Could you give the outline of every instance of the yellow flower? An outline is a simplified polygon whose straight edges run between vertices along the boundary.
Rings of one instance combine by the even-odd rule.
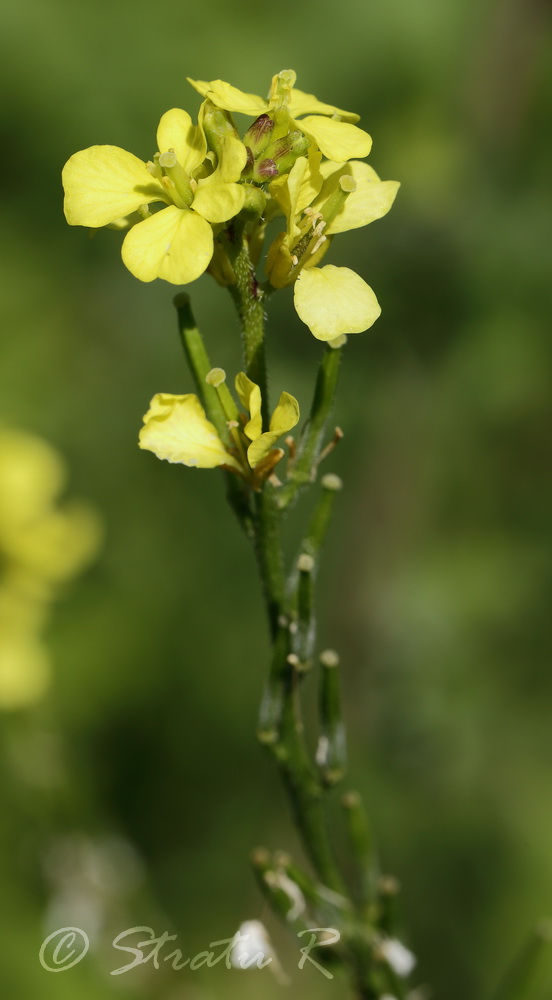
[[[252,472],[261,468],[262,476],[269,474],[284,452],[272,449],[277,440],[295,426],[299,419],[299,407],[295,398],[286,392],[282,393],[271,418],[268,430],[262,431],[261,390],[243,372],[236,377],[235,386],[239,399],[248,414],[240,420],[232,419],[233,412],[228,414],[229,444],[224,443],[215,427],[208,419],[201,403],[195,394],[177,395],[161,393],[153,397],[139,436],[139,448],[151,451],[160,459],[199,468],[222,467],[240,474],[254,485],[258,485],[259,475]],[[222,405],[228,410],[227,397],[231,402],[230,406],[235,407],[231,398],[221,394]],[[224,382],[224,372],[216,387]]]
[[[248,157],[244,145],[232,135],[225,137],[216,169],[212,170],[212,154],[208,156],[202,124],[193,125],[190,116],[182,109],[173,109],[162,115],[157,132],[158,153],[148,164],[121,148],[109,145],[98,145],[75,153],[64,166],[62,177],[65,193],[64,210],[68,224],[95,228],[110,225],[122,228],[132,225],[122,245],[122,259],[132,274],[146,283],[158,277],[174,284],[184,284],[193,281],[207,269],[213,255],[213,224],[226,222],[242,210],[245,195],[243,186],[237,184]],[[157,201],[167,206],[151,214],[148,206]],[[137,211],[144,217],[142,221],[132,219]]]
[[[49,656],[42,635],[51,602],[59,585],[64,583],[87,563],[97,548],[99,537],[99,525],[95,514],[83,504],[58,506],[58,498],[65,482],[65,469],[57,453],[40,439],[19,431],[0,429],[0,709],[23,708],[39,699],[48,685],[50,674]]]
[[[243,429],[244,433],[251,443],[247,449],[247,458],[250,466],[254,469],[268,456],[277,440],[284,434],[289,432],[298,423],[300,416],[299,406],[296,398],[286,392],[282,392],[277,405],[270,420],[269,429],[263,433],[262,428],[261,406],[262,402],[260,388],[242,372],[237,375],[235,383],[236,391],[242,404],[249,412],[250,417]]]
[[[29,595],[42,598],[49,596],[53,588],[69,579],[83,568],[95,552],[99,543],[100,529],[96,515],[86,504],[75,502],[59,507],[56,502],[65,482],[65,469],[57,453],[43,441],[33,436],[19,431],[3,429],[0,433],[0,561],[3,579]]]
[[[285,70],[273,77],[270,93],[267,101],[256,95],[245,93],[220,79],[208,82],[188,79],[189,83],[204,97],[220,108],[230,112],[236,112],[257,117],[280,107],[286,107],[295,126],[314,142],[323,155],[334,161],[341,162],[354,158],[368,156],[372,142],[370,136],[353,123],[359,120],[359,116],[320,101],[313,95],[307,94],[294,87],[296,76],[294,70]]]
[[[320,167],[324,180],[321,189],[313,194],[306,158],[299,158],[287,175],[275,179],[268,189],[286,218],[287,230],[276,237],[268,253],[267,271],[274,288],[294,284],[294,301],[297,313],[318,340],[333,341],[343,335],[365,331],[374,323],[381,311],[374,292],[353,270],[328,265],[322,268],[316,266],[330,247],[331,239],[335,234],[365,225],[386,214],[394,201],[399,185],[393,181],[382,182],[370,165],[357,161],[341,164],[326,161]]]
[[[39,700],[47,689],[50,679],[50,665],[47,650],[39,637],[31,632],[15,628],[9,623],[5,623],[0,636],[0,710],[12,710],[25,708]]]
[[[158,393],[151,400],[150,407],[143,419],[144,423],[139,435],[139,448],[151,451],[159,458],[171,462],[199,468],[212,468],[220,466],[241,472],[241,465],[223,444],[215,427],[208,419],[198,398],[195,394],[177,395]]]

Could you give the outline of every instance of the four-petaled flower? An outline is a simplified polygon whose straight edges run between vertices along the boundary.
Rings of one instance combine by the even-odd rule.
[[[133,224],[122,245],[122,260],[134,276],[147,283],[158,277],[175,284],[189,283],[201,275],[210,263],[214,248],[212,224],[227,222],[241,211],[245,196],[244,186],[238,184],[247,156],[244,145],[232,135],[225,137],[217,166],[213,171],[201,122],[195,127],[186,111],[173,109],[162,115],[157,132],[158,153],[148,164],[120,147],[109,145],[97,145],[75,153],[65,165],[62,177],[65,193],[64,211],[69,224],[95,228],[115,224],[118,228]],[[167,206],[151,215],[148,205],[163,201]],[[131,218],[136,211],[142,214],[143,221]]]
[[[199,468],[222,467],[239,474],[256,486],[270,473],[283,454],[282,449],[274,449],[275,442],[298,423],[300,414],[297,400],[287,392],[282,392],[271,418],[268,429],[263,432],[261,409],[262,402],[260,387],[241,372],[235,379],[236,392],[247,415],[241,414],[239,420],[228,420],[228,441],[224,442],[216,427],[209,420],[199,399],[195,394],[175,395],[164,393],[156,394],[152,399],[139,436],[139,448],[152,451],[158,458],[171,462]]]
[[[271,284],[277,288],[294,284],[294,300],[296,311],[317,339],[324,341],[336,340],[343,335],[365,331],[375,322],[381,311],[374,292],[361,277],[349,268],[330,265],[320,268],[316,266],[330,247],[332,235],[366,225],[386,214],[393,204],[399,185],[393,181],[381,181],[370,165],[354,160],[344,164],[328,161],[321,164],[323,183],[313,199],[307,158],[300,157],[289,173],[272,181],[268,189],[286,218],[287,230],[277,236],[268,252],[267,270]]]

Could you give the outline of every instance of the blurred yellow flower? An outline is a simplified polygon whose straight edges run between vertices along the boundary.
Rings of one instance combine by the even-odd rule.
[[[3,580],[14,581],[19,588],[48,597],[55,587],[69,579],[85,566],[97,550],[100,534],[99,521],[94,511],[87,504],[74,502],[61,507],[56,504],[65,484],[66,472],[60,456],[44,441],[18,430],[2,429],[0,433],[0,531],[1,575]]]
[[[40,636],[29,631],[16,629],[9,624],[2,623],[2,631],[0,635],[0,710],[13,710],[25,708],[39,700],[47,690],[50,679],[50,665],[48,652]]]
[[[57,502],[66,480],[65,468],[58,454],[42,440],[22,431],[2,428],[0,432],[0,707],[10,708],[21,707],[39,698],[47,686],[49,675],[48,655],[42,636],[50,605],[59,587],[82,569],[96,552],[100,537],[99,521],[93,510],[83,503],[73,503],[60,507]]]
[[[276,441],[295,426],[299,419],[299,407],[296,399],[286,392],[282,393],[270,420],[268,431],[262,431],[261,400],[261,389],[242,372],[235,378],[236,393],[249,416],[242,415],[241,420],[233,419],[233,413],[228,413],[228,444],[223,442],[216,428],[208,419],[201,403],[195,394],[175,395],[162,393],[154,396],[144,417],[144,424],[139,435],[139,448],[151,451],[160,459],[197,468],[225,467],[256,483],[251,471],[261,466],[266,474],[270,472],[283,453],[272,450]],[[221,369],[221,375],[216,388],[223,384],[225,376]],[[223,405],[227,408],[230,397],[224,394]]]
[[[223,139],[216,169],[208,157],[205,136],[201,123],[193,126],[190,116],[182,109],[173,109],[162,115],[157,132],[158,153],[147,163],[121,148],[109,145],[97,145],[75,153],[63,167],[62,180],[65,192],[64,209],[68,224],[95,228],[110,225],[123,228],[132,225],[122,244],[122,260],[134,276],[145,282],[160,278],[174,284],[185,284],[197,279],[207,268],[213,255],[213,225],[228,221],[240,212],[245,198],[244,188],[237,183],[246,162],[246,147],[232,134]],[[149,204],[162,201],[168,206],[151,214]],[[137,212],[141,213],[142,221],[131,216]]]

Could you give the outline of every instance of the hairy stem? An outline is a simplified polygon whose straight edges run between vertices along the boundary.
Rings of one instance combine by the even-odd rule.
[[[264,333],[264,294],[258,283],[251,260],[243,225],[235,219],[233,225],[228,228],[226,249],[236,278],[236,284],[229,288],[240,319],[242,338],[242,346],[246,373],[250,379],[260,386],[262,397],[262,408],[263,420],[268,424],[269,405]]]

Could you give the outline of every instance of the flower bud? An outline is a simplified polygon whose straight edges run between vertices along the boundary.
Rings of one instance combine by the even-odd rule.
[[[220,157],[222,141],[228,135],[239,138],[238,132],[232,120],[230,113],[217,107],[211,102],[207,100],[204,107],[202,124],[209,147]]]
[[[303,132],[296,128],[294,122],[284,106],[258,117],[243,138],[248,152],[248,159],[244,176],[258,184],[264,184],[278,176],[289,172],[298,158],[306,155],[310,146],[310,140]]]
[[[302,156],[306,156],[310,145],[310,141],[306,135],[299,130],[295,130],[277,140],[268,147],[267,153],[274,161],[277,167],[277,171],[279,175],[289,172],[298,158]]]
[[[266,205],[266,196],[263,191],[251,184],[244,184],[245,198],[242,210],[248,217],[258,217],[262,216]]]
[[[294,261],[290,252],[288,244],[288,238],[286,233],[282,232],[276,236],[268,251],[266,262],[266,272],[271,284],[275,288],[282,288],[293,283],[293,278],[289,280],[294,267]]]
[[[264,151],[272,139],[274,127],[274,118],[267,114],[261,114],[255,121],[246,132],[243,138],[243,142],[251,152],[254,160],[258,158]]]

